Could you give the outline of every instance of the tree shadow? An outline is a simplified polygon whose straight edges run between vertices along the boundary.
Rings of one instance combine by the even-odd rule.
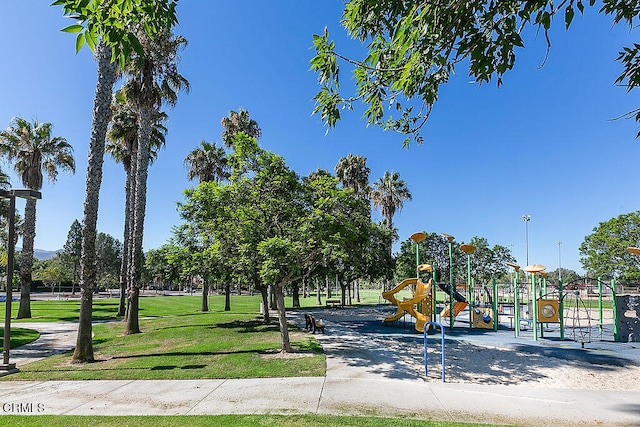
[[[632,360],[617,355],[575,348],[554,347],[530,344],[499,343],[500,337],[492,330],[462,329],[449,331],[444,344],[446,377],[448,382],[466,382],[480,384],[495,384],[512,385],[549,379],[545,373],[550,364],[556,366],[563,361],[586,362],[580,365],[581,369],[597,373],[618,371],[636,363]],[[382,321],[389,310],[374,308],[344,308],[339,315],[330,316],[324,311],[318,311],[314,316],[322,317],[328,333],[319,339],[328,358],[334,358],[348,367],[363,369],[369,374],[390,378],[417,378],[425,375],[423,334],[405,330],[400,327],[385,326]],[[440,335],[432,335],[427,340],[428,378],[440,378],[442,348]],[[291,313],[296,325],[304,325],[303,313]]]

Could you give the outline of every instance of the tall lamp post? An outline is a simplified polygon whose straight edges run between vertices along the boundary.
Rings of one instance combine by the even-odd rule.
[[[449,263],[450,283],[449,281],[450,301],[449,313],[450,321],[450,328],[453,328],[454,324],[454,285],[453,264],[452,243],[455,238],[450,235],[445,233],[441,233],[441,236],[446,238],[448,240],[449,250]]]
[[[529,253],[528,242],[528,223],[531,219],[531,215],[523,215],[522,218],[525,223],[525,233],[526,253],[526,265],[529,265],[528,258]]]
[[[3,350],[3,362],[0,366],[0,371],[16,371],[15,363],[9,363],[10,349],[11,306],[12,298],[12,284],[15,246],[15,201],[16,197],[27,199],[41,199],[41,194],[39,191],[27,189],[12,189],[10,190],[0,190],[0,197],[9,199],[8,225],[7,260],[7,279],[6,288],[5,311]]]

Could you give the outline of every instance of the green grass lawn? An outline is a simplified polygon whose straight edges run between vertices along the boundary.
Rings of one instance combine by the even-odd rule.
[[[27,344],[36,340],[40,335],[38,331],[30,329],[22,328],[11,328],[10,348],[13,349],[20,346]],[[4,328],[0,326],[0,348],[3,348],[4,344]]]
[[[86,364],[70,364],[71,353],[60,354],[23,366],[20,373],[4,378],[12,380],[29,379],[48,380],[133,379],[182,379],[323,376],[326,368],[323,350],[313,336],[294,328],[290,329],[293,352],[288,358],[278,355],[280,347],[280,335],[277,323],[263,324],[262,318],[258,313],[259,297],[241,296],[232,299],[232,312],[221,311],[216,296],[210,312],[199,312],[199,296],[143,298],[141,302],[140,321],[141,334],[124,335],[124,323],[108,312],[115,300],[99,299],[95,301],[97,311],[113,321],[93,324],[94,335],[93,346],[96,363]],[[31,313],[43,320],[68,319],[77,308],[76,301],[34,301]]]

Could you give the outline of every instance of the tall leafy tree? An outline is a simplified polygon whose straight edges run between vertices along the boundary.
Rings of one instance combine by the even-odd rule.
[[[82,245],[82,227],[79,221],[76,219],[71,225],[62,252],[58,255],[61,259],[63,266],[71,272],[72,280],[72,295],[75,295],[75,285],[79,282],[80,264]]]
[[[259,279],[271,288],[275,296],[281,335],[281,351],[287,352],[291,350],[284,304],[284,287],[309,274],[326,259],[337,259],[350,241],[364,241],[361,221],[370,222],[367,203],[353,197],[351,192],[338,188],[337,179],[326,174],[317,174],[318,179],[302,180],[286,164],[283,158],[260,148],[255,139],[239,134],[234,140],[234,152],[231,163],[235,169],[228,184],[220,185],[215,182],[206,182],[185,192],[185,201],[180,207],[181,217],[202,227],[220,244],[221,258],[233,259],[233,264],[257,266]],[[241,267],[232,274],[251,274],[250,270]]]
[[[176,10],[177,0],[114,0],[110,2],[78,0],[58,0],[53,3],[54,6],[62,6],[63,13],[77,22],[67,27],[63,31],[77,34],[75,46],[77,52],[86,44],[95,54],[98,72],[88,155],[82,237],[81,280],[81,303],[77,341],[73,356],[74,362],[92,362],[94,358],[92,343],[92,301],[93,291],[96,284],[95,249],[99,194],[102,178],[102,169],[107,129],[111,114],[110,107],[113,89],[117,75],[118,63],[121,69],[129,60],[133,50],[140,52],[142,48],[135,31],[143,21],[148,37],[173,26],[177,21]]]
[[[203,140],[198,148],[194,149],[185,157],[184,162],[187,169],[187,178],[190,180],[196,179],[200,182],[206,182],[213,181],[220,182],[230,177],[228,161],[223,147],[218,146],[214,143],[209,143]]]
[[[56,181],[59,170],[75,173],[75,165],[72,148],[65,138],[52,136],[52,123],[29,122],[22,118],[18,117],[13,119],[10,125],[6,130],[0,131],[0,152],[11,161],[24,186],[34,190],[41,190],[45,174],[52,183]],[[31,287],[34,243],[36,232],[36,199],[27,199],[25,207],[25,216],[23,232],[22,262],[20,270],[21,282],[21,298],[17,318],[30,318],[30,291]]]
[[[123,245],[119,240],[108,234],[99,232],[96,240],[97,270],[99,277],[104,277],[108,276],[114,278],[118,277],[120,268],[123,249]]]
[[[626,247],[640,247],[640,211],[619,215],[619,216],[600,223],[593,230],[584,240],[580,247],[581,263],[583,267],[589,275],[594,277],[598,276],[626,280],[640,280],[640,257],[627,252]]]
[[[135,179],[135,172],[133,168],[133,161],[136,157],[138,149],[137,138],[139,122],[133,105],[128,96],[130,85],[126,86],[115,94],[112,109],[113,114],[107,136],[109,140],[105,148],[115,161],[122,164],[126,173],[125,188],[125,213],[124,236],[124,250],[119,278],[120,292],[120,302],[118,310],[118,316],[124,316],[127,284],[129,238],[133,219],[133,198]],[[150,164],[157,158],[159,149],[164,147],[167,130],[165,123],[168,117],[166,113],[157,110],[152,113],[152,125],[149,156],[150,154]]]
[[[524,47],[523,33],[531,27],[535,29],[531,34],[543,33],[550,49],[549,31],[556,16],[568,29],[577,10],[582,13],[585,7],[597,5],[595,1],[586,2],[581,0],[556,3],[550,0],[534,1],[488,0],[476,0],[464,2],[415,2],[360,0],[346,1],[342,24],[351,37],[366,45],[364,59],[347,58],[338,52],[326,29],[323,34],[314,35],[315,56],[311,61],[312,68],[317,72],[321,89],[315,97],[316,105],[314,112],[320,114],[324,122],[331,128],[339,121],[341,109],[361,101],[366,107],[365,116],[368,123],[412,135],[419,144],[424,140],[419,133],[438,98],[440,86],[447,83],[458,67],[468,67],[468,73],[474,81],[481,83],[496,79],[498,85],[502,85],[502,76],[514,67],[517,49]],[[623,71],[616,81],[631,91],[640,85],[640,44],[621,49],[617,60],[622,63]],[[637,2],[622,0],[606,0],[597,4],[601,13],[611,16],[614,24],[624,23],[634,30],[637,26],[639,17]],[[344,95],[339,82],[343,64],[352,66],[356,89],[353,96]],[[640,108],[629,113],[640,122]]]
[[[385,172],[384,176],[375,181],[371,193],[371,198],[374,207],[378,207],[382,215],[385,219],[386,227],[393,232],[393,217],[397,211],[401,210],[406,200],[411,200],[412,196],[405,181],[401,179],[398,172]]]
[[[470,259],[471,263],[472,277],[477,283],[487,284],[494,278],[498,278],[499,276],[508,273],[508,268],[505,262],[517,262],[507,247],[500,245],[495,245],[491,248],[486,238],[474,236],[468,243],[477,249],[471,255]],[[463,283],[467,283],[466,268],[458,268],[458,280]],[[463,260],[463,265],[466,265],[466,254],[458,254]]]

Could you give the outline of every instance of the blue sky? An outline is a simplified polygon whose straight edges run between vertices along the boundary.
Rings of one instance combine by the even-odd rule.
[[[181,72],[192,83],[191,93],[181,95],[175,110],[171,109],[167,145],[150,171],[144,249],[156,248],[166,242],[172,226],[180,223],[175,207],[184,189],[194,184],[187,181],[182,159],[203,140],[220,142],[220,120],[231,110],[246,108],[263,129],[262,146],[284,156],[291,167],[303,176],[318,168],[333,169],[339,158],[350,153],[367,156],[372,182],[388,171],[397,171],[407,183],[414,197],[394,219],[402,240],[418,230],[452,234],[459,243],[481,235],[491,243],[510,247],[521,265],[525,265],[525,226],[521,215],[529,214],[529,263],[545,264],[550,271],[558,267],[560,241],[562,267],[580,270],[578,247],[598,223],[640,208],[637,166],[640,155],[640,141],[635,140],[636,123],[629,120],[611,120],[637,107],[638,97],[613,84],[622,67],[614,60],[622,46],[632,43],[629,29],[589,10],[585,16],[577,15],[568,33],[559,21],[551,34],[552,49],[544,66],[545,38],[530,31],[525,39],[526,49],[518,51],[515,69],[505,76],[503,86],[473,84],[462,66],[443,89],[424,131],[425,145],[402,149],[403,136],[366,126],[359,110],[345,115],[342,123],[327,133],[318,116],[311,116],[318,78],[309,70],[312,36],[327,26],[341,52],[358,58],[363,50],[346,36],[339,24],[343,4],[340,0],[224,2],[183,0],[178,9],[180,24],[176,31],[191,43],[182,54]],[[0,126],[6,127],[14,116],[54,123],[54,135],[63,136],[74,146],[78,172],[72,176],[61,174],[56,185],[45,184],[38,208],[36,247],[47,250],[61,249],[73,219],[82,219],[87,150],[97,69],[88,49],[74,54],[74,36],[58,31],[70,23],[50,1],[0,1],[0,15],[5,18],[0,29]],[[122,239],[124,174],[121,166],[106,157],[98,229]],[[344,75],[341,82],[347,90],[351,79]]]

